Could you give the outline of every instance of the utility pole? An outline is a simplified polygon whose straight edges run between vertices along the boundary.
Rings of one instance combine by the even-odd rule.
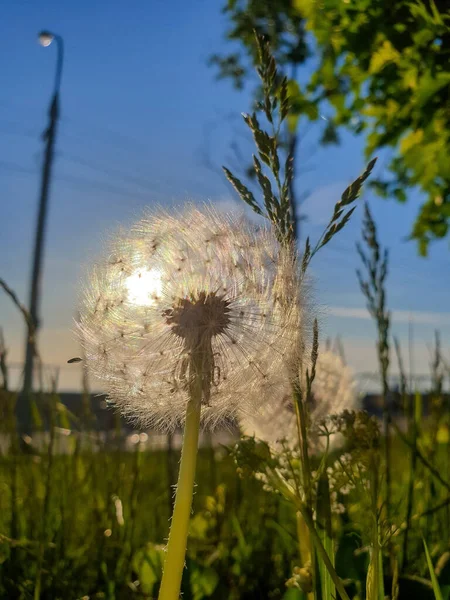
[[[39,42],[45,47],[50,45],[54,39],[58,50],[54,89],[49,106],[49,123],[43,135],[45,142],[45,152],[43,164],[39,203],[38,217],[36,227],[30,294],[29,311],[33,328],[31,335],[27,333],[23,389],[24,396],[28,395],[33,389],[33,376],[36,351],[36,337],[39,326],[39,305],[43,255],[49,195],[55,143],[59,116],[59,95],[63,62],[63,41],[60,36],[43,30],[39,35]]]

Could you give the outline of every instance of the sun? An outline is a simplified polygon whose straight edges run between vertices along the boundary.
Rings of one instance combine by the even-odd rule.
[[[128,301],[133,304],[143,306],[150,306],[154,304],[162,292],[162,287],[161,272],[156,269],[150,269],[148,270],[140,270],[135,272],[126,278],[125,284],[128,292]]]

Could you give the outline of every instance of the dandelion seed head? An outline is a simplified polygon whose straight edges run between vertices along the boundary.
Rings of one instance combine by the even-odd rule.
[[[316,365],[316,373],[312,388],[312,403],[309,410],[311,425],[317,424],[327,416],[333,414],[338,414],[345,410],[357,410],[359,403],[355,383],[351,369],[345,364],[341,357],[327,350],[319,353]],[[251,435],[276,445],[283,440],[291,447],[295,447],[298,443],[298,435],[296,415],[292,399],[292,393],[286,381],[283,394],[278,397],[264,403],[259,410],[250,415],[241,413],[241,428],[246,435]],[[336,435],[332,435],[330,439],[335,445],[339,439]],[[312,448],[319,446],[318,440],[311,440]]]
[[[282,248],[271,231],[262,229],[232,214],[222,214],[207,206],[200,208],[190,205],[171,215],[163,211],[147,215],[127,231],[121,231],[110,241],[105,254],[90,270],[82,296],[77,332],[85,351],[87,368],[103,387],[111,400],[121,412],[139,425],[171,430],[183,424],[192,376],[192,355],[201,356],[202,402],[202,424],[211,428],[236,417],[241,409],[251,412],[265,399],[281,390],[280,374],[292,358],[303,328],[306,310],[302,304],[297,266],[291,253]]]

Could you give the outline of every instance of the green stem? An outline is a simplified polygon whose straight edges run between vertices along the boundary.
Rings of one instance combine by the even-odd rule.
[[[299,549],[300,567],[305,567],[308,563],[308,562],[312,565],[311,556],[311,543],[309,531],[304,520],[300,511],[296,511],[296,515],[297,529],[297,533]],[[312,600],[314,597],[314,593],[310,591],[307,595],[308,600]],[[311,575],[312,573],[312,567],[311,565]]]
[[[179,600],[181,583],[184,566],[189,523],[192,503],[199,433],[201,405],[201,386],[197,386],[196,393],[192,393],[187,406],[185,429],[184,433],[180,468],[175,503],[164,566],[162,581],[159,594],[159,600]]]
[[[308,508],[312,511],[311,484],[311,472],[309,458],[307,437],[306,424],[306,417],[304,409],[303,400],[300,392],[298,388],[294,386],[293,392],[294,394],[294,404],[296,412],[297,427],[301,454],[302,461],[301,462],[302,467],[303,483],[305,490]]]
[[[270,481],[276,489],[279,489],[283,496],[287,499],[291,501],[303,518],[310,534],[312,543],[318,555],[324,563],[336,588],[340,595],[342,600],[350,600],[345,588],[332,563],[316,529],[314,521],[307,506],[302,501],[286,483],[280,475],[268,468],[266,472]]]
[[[306,500],[306,509],[311,516],[313,507],[312,504],[312,479],[308,448],[307,432],[305,408],[303,403],[303,399],[299,383],[297,382],[293,387],[294,403],[295,407],[298,433],[301,455],[301,463],[302,477]],[[310,559],[311,563],[312,582],[315,598],[317,594],[317,585],[316,558],[311,537],[306,540],[309,546]]]
[[[326,550],[315,528],[315,524],[308,511],[305,507],[302,506],[301,502],[297,501],[297,507],[303,517],[308,528],[317,553],[325,565],[336,588],[343,600],[350,600],[348,595],[345,590],[344,586],[336,571]]]
[[[301,514],[298,510],[296,514],[297,534],[299,550],[300,566],[303,567],[311,560],[310,552],[310,548],[309,531]]]

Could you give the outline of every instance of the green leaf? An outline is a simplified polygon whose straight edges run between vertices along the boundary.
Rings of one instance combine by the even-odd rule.
[[[302,115],[306,115],[311,120],[317,120],[319,116],[319,112],[317,103],[312,101],[301,92],[299,85],[295,80],[289,80],[287,83],[287,90],[290,109],[287,118],[288,127],[290,132],[294,133],[297,128],[299,119]]]
[[[35,399],[33,396],[30,400],[30,407],[31,419],[33,426],[35,430],[39,431],[43,429],[43,420],[41,416],[40,412]]]
[[[288,114],[287,119],[287,124],[289,133],[295,133],[297,129],[300,116],[300,114],[298,113],[292,113],[292,112]]]
[[[151,595],[153,592],[155,584],[161,580],[165,552],[162,547],[149,543],[146,547],[139,550],[134,554],[132,561],[133,570],[137,573],[140,585],[141,592]]]
[[[334,542],[332,537],[331,514],[330,494],[329,487],[328,478],[325,471],[320,478],[318,485],[317,496],[317,506],[316,510],[317,518],[316,522],[319,535],[323,545],[331,561],[331,563],[335,568],[335,561]],[[318,566],[322,598],[327,599],[336,598],[336,589],[329,572],[324,565],[323,561],[319,561]]]
[[[307,596],[302,590],[294,588],[289,588],[285,593],[282,598],[282,600],[307,600]]]
[[[406,202],[407,198],[406,192],[401,188],[396,188],[393,190],[393,194],[397,201],[402,202],[402,203]]]
[[[437,93],[441,88],[449,86],[450,82],[450,72],[433,73],[429,70],[420,79],[414,98],[414,106],[419,108],[425,105],[425,103]]]
[[[336,127],[334,123],[329,120],[327,124],[323,131],[321,139],[321,144],[326,145],[331,144],[335,144],[339,143],[339,140]]]
[[[399,52],[393,47],[389,40],[385,40],[372,55],[369,67],[369,73],[372,75],[379,73],[386,65],[392,62],[398,63],[401,56]]]
[[[206,567],[194,566],[195,563],[191,562],[191,569],[190,582],[193,595],[193,600],[201,600],[204,598],[210,598],[216,589],[219,582],[219,574],[211,567]]]
[[[427,563],[433,588],[433,591],[435,596],[435,600],[443,600],[443,598],[436,575],[434,569],[430,554],[425,539],[423,539],[423,543],[425,551]]]

